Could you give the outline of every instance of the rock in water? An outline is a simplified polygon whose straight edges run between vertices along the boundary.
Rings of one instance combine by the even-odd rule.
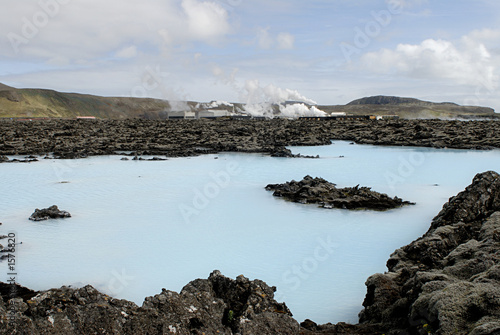
[[[282,146],[278,146],[274,148],[274,149],[271,153],[271,157],[294,157],[294,156],[289,148],[288,150],[286,147]]]
[[[270,184],[266,186],[266,190],[274,191],[273,195],[277,197],[282,197],[291,201],[305,204],[310,203],[320,204],[324,208],[364,209],[385,210],[399,207],[406,205],[414,204],[396,197],[392,198],[387,195],[372,191],[370,187],[359,187],[359,186],[343,188],[336,188],[336,185],[321,178],[313,178],[309,175],[299,182],[293,180],[284,184]]]
[[[271,157],[278,157],[295,158],[299,158],[318,159],[320,155],[314,156],[310,156],[306,155],[306,156],[300,154],[293,154],[290,149],[285,148],[287,147],[281,146],[276,146],[271,152]]]
[[[35,212],[30,216],[29,220],[36,221],[41,221],[51,219],[63,218],[67,218],[72,217],[70,213],[66,211],[59,210],[57,206],[55,205],[45,209],[35,209]]]
[[[36,293],[25,298],[21,297],[15,298],[4,297],[0,304],[0,315],[6,315],[6,306],[16,306],[13,322],[4,322],[4,331],[0,328],[0,334],[12,334],[15,330],[20,334],[183,334],[298,334],[300,326],[293,318],[287,306],[274,300],[274,288],[259,280],[250,280],[240,275],[236,280],[225,277],[218,271],[214,271],[208,279],[197,279],[185,286],[180,293],[164,290],[155,296],[146,298],[141,308],[132,302],[112,298],[89,286],[78,289],[64,287]]]

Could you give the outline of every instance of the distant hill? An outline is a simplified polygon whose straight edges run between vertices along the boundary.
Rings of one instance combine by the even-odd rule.
[[[366,97],[352,101],[346,105],[322,106],[318,107],[328,113],[343,112],[349,114],[391,115],[397,115],[402,118],[409,119],[424,118],[499,118],[500,116],[492,108],[473,106],[462,106],[454,103],[448,102],[437,103],[404,97],[386,96],[374,96],[370,97]]]
[[[79,116],[94,116],[100,118],[120,119],[137,117],[140,118],[151,118],[156,119],[161,117],[166,111],[171,109],[170,103],[164,100],[144,98],[112,97],[104,97],[72,93],[63,93],[52,90],[38,89],[17,89],[1,84],[0,85],[0,117],[34,118],[39,117],[72,118]]]
[[[198,110],[216,108],[232,111],[234,107],[238,111],[244,110],[244,105],[240,104],[230,105],[221,105],[210,103],[204,104],[190,101],[186,102],[177,102],[148,98],[114,97],[105,97],[73,93],[64,93],[52,90],[42,89],[17,89],[0,83],[0,118],[74,118],[80,116],[94,116],[98,118],[115,119],[135,118],[152,119],[165,119],[169,110]],[[324,106],[317,107],[328,113],[343,112],[349,114],[396,115],[405,118],[498,118],[493,109],[485,107],[467,106],[462,106],[452,103],[436,103],[410,98],[383,96],[375,96],[354,100],[346,105]]]
[[[355,100],[346,105],[400,105],[404,104],[409,105],[407,104],[416,105],[431,105],[436,104],[431,102],[419,100],[414,98],[399,97],[393,96],[374,96],[370,97],[367,97]],[[443,104],[448,104],[447,102]]]

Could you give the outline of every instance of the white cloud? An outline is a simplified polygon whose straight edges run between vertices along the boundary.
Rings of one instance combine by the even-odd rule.
[[[0,12],[0,31],[5,32],[6,38],[0,39],[0,56],[11,58],[47,61],[53,58],[64,59],[71,63],[90,61],[112,54],[128,57],[134,56],[133,47],[123,48],[134,44],[138,50],[160,50],[165,47],[173,47],[193,42],[214,43],[231,32],[228,12],[216,2],[203,0],[146,0],[139,3],[110,0],[105,2],[94,0],[75,0],[69,1],[48,0],[17,4],[3,8]]]
[[[187,20],[187,24],[191,38],[195,40],[207,41],[210,42],[230,32],[230,26],[228,22],[228,15],[227,11],[215,2],[192,0],[183,0],[182,4]]]
[[[474,43],[479,43],[485,46],[491,54],[499,53],[500,37],[500,30],[488,29],[482,29],[480,30],[475,30],[470,33],[462,38],[462,41],[468,45],[473,46]]]
[[[274,48],[281,49],[293,49],[295,40],[295,38],[292,34],[284,32],[278,33],[275,37],[269,32],[270,28],[268,27],[266,28],[259,28],[257,34],[257,43],[260,49],[270,49]]]
[[[487,29],[475,30],[473,31],[466,36],[468,37],[475,40],[486,41],[496,41],[500,40],[500,30],[495,30],[485,28]]]
[[[279,33],[277,37],[277,44],[279,49],[293,49],[295,40],[294,36],[288,33]]]
[[[118,51],[115,55],[116,57],[121,58],[133,58],[137,56],[137,48],[135,45],[133,46],[126,47]]]
[[[396,74],[417,78],[432,79],[446,79],[458,84],[479,84],[496,85],[498,78],[498,67],[500,63],[494,58],[485,45],[476,37],[480,35],[488,38],[497,35],[490,31],[480,32],[476,31],[455,42],[439,39],[428,39],[419,44],[399,44],[394,50],[386,49],[365,54],[361,59],[364,68],[377,73]]]
[[[212,64],[211,67],[211,72],[215,80],[215,84],[221,83],[222,84],[232,88],[237,92],[240,91],[239,85],[238,84],[236,80],[236,76],[239,70],[238,68],[233,68],[230,73],[225,70],[220,66],[216,64]]]
[[[269,32],[269,28],[260,28],[258,31],[257,36],[257,40],[258,44],[261,49],[270,49],[273,45],[274,42],[272,37],[270,36]]]

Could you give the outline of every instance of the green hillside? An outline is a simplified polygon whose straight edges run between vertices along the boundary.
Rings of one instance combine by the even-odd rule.
[[[94,116],[100,118],[118,119],[138,117],[143,118],[156,118],[162,113],[170,108],[169,102],[163,100],[142,98],[110,97],[103,97],[71,93],[63,93],[51,90],[37,89],[13,89],[3,85],[0,88],[0,117],[14,117],[18,118],[29,117],[73,118],[79,116]]]

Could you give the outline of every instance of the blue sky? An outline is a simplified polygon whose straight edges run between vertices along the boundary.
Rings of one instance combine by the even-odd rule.
[[[358,1],[336,0],[287,1],[281,0],[178,0],[109,1],[86,0],[0,0],[0,82],[17,87],[36,87],[109,96],[143,96],[174,100],[249,102],[253,100],[273,100],[275,95],[312,100],[320,104],[343,104],[361,97],[381,94],[414,97],[426,100],[490,106],[500,111],[498,88],[500,60],[500,2],[488,0],[467,1],[385,0]]]

